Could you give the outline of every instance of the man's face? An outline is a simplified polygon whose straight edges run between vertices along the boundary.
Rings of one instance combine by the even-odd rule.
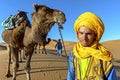
[[[93,31],[90,29],[84,26],[82,27],[80,27],[80,28],[77,35],[78,36],[78,40],[79,40],[82,46],[87,47],[92,45],[96,37],[94,31]]]

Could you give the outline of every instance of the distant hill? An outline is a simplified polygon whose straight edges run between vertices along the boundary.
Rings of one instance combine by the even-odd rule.
[[[7,48],[5,43],[0,43],[0,50],[7,50]]]
[[[112,52],[114,58],[120,59],[120,40],[112,40],[103,42],[102,43],[108,50]]]
[[[119,59],[120,57],[120,40],[111,40],[109,41],[101,42],[101,44],[102,44],[111,52],[112,52],[114,58],[115,58]],[[69,54],[69,53],[73,48],[73,47],[76,42],[68,41],[64,41],[64,43],[67,54]],[[46,47],[47,49],[51,49],[55,50],[55,46],[56,42],[55,40],[53,41],[51,41]],[[0,50],[6,50],[7,48],[6,49],[6,44],[4,43],[0,43]],[[64,50],[64,49],[63,48],[63,50]]]
[[[103,44],[113,55],[113,57],[119,59],[120,57],[120,40],[109,40],[111,41],[107,41],[100,43]],[[73,47],[76,42],[66,41],[64,41],[65,49],[66,47],[67,54],[69,54],[69,53],[73,48]],[[49,45],[46,46],[46,48],[51,49],[56,49],[54,47],[56,43],[55,41],[51,41]]]

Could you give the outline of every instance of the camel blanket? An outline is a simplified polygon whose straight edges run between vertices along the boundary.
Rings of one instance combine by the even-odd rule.
[[[10,15],[8,18],[3,21],[1,25],[5,28],[3,29],[9,29],[14,28],[15,23],[16,15]]]

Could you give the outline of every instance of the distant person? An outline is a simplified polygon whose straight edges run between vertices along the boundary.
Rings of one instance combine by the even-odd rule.
[[[57,47],[57,55],[61,57],[62,57],[62,46],[61,39],[59,39],[56,44],[55,47],[56,49]]]
[[[100,18],[94,14],[90,12],[86,12],[82,14],[76,19],[76,20],[74,24],[74,30],[75,30],[78,41],[74,46],[73,49],[72,53],[71,51],[70,54],[69,58],[68,73],[67,80],[117,80],[116,71],[115,73],[115,68],[111,60],[112,60],[112,56],[111,52],[110,52],[101,44],[99,42],[103,34],[104,30],[104,24]]]

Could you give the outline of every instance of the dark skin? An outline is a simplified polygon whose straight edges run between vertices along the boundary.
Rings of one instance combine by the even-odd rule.
[[[90,29],[84,26],[82,28],[81,26],[78,32],[78,36],[77,34],[78,38],[78,39],[82,46],[87,47],[92,45],[95,40],[96,36],[93,30]]]

